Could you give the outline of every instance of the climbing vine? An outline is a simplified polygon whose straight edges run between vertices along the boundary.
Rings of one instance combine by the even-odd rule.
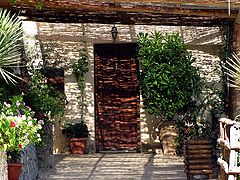
[[[79,102],[81,109],[81,115],[83,118],[84,98],[83,93],[85,86],[85,82],[84,78],[85,74],[89,71],[88,64],[88,59],[89,59],[86,52],[86,49],[82,49],[80,52],[80,57],[77,62],[73,64],[72,69],[73,67],[73,74],[75,75],[80,92],[79,97],[78,95]]]

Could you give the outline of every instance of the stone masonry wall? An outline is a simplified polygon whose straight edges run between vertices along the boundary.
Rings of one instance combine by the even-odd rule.
[[[0,179],[3,180],[7,180],[8,179],[7,176],[7,167],[6,156],[5,152],[0,151]]]
[[[93,45],[96,43],[114,43],[110,32],[112,25],[102,24],[77,24],[45,23],[37,23],[38,27],[38,33],[37,38],[41,43],[44,63],[57,67],[65,67],[65,92],[67,96],[68,104],[66,108],[65,122],[75,122],[79,121],[80,115],[78,104],[77,96],[79,92],[76,81],[72,73],[71,65],[79,58],[79,52],[82,47],[86,48],[89,58],[89,66],[90,70],[86,77],[85,99],[84,120],[87,124],[90,130],[91,135],[88,144],[88,148],[90,152],[95,152],[94,132],[95,128],[94,111],[94,52]],[[195,64],[201,71],[201,75],[207,79],[207,83],[211,84],[215,84],[214,86],[221,88],[220,78],[219,53],[219,49],[222,44],[219,28],[215,27],[189,27],[171,26],[127,25],[116,25],[119,33],[115,43],[128,42],[136,42],[137,35],[141,32],[147,32],[160,31],[164,33],[178,33],[182,36],[184,40],[189,46],[189,50],[197,60]],[[152,121],[153,117],[150,117],[141,107],[141,140],[143,144],[154,144],[159,142],[157,122]],[[67,148],[61,147],[63,144],[55,144],[55,152],[64,152]]]
[[[38,165],[38,161],[36,148],[32,145],[28,145],[24,150],[22,154],[23,165],[20,177],[19,176],[19,180],[32,180],[37,179],[38,174],[39,172]]]

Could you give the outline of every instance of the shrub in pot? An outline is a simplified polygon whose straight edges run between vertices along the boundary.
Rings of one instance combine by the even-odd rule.
[[[178,34],[163,34],[159,32],[155,32],[150,34],[139,33],[138,37],[138,57],[140,62],[141,68],[139,76],[139,81],[142,97],[143,95],[144,106],[148,113],[155,116],[159,126],[165,121],[171,121],[175,120],[177,115],[185,113],[195,102],[201,91],[202,85],[201,83],[202,79],[197,68],[192,65],[196,61],[187,50],[187,46]],[[160,132],[160,142],[169,142],[169,140],[163,138],[169,135],[162,136]],[[168,143],[162,143],[164,152],[169,148],[163,146]],[[175,134],[175,131],[168,134]]]
[[[84,154],[85,152],[87,141],[87,139],[89,135],[88,127],[87,126],[82,120],[80,123],[70,124],[70,123],[65,126],[65,129],[63,129],[63,134],[65,134],[69,139],[70,137],[70,149],[72,154]]]

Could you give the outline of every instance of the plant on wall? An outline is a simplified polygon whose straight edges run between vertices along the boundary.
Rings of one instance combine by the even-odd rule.
[[[39,115],[44,115],[45,119],[49,117],[47,116],[50,115],[50,120],[54,118],[57,114],[60,118],[63,117],[64,113],[65,103],[65,98],[64,94],[59,92],[53,87],[45,82],[45,77],[37,70],[36,70],[32,72],[32,75],[28,85],[28,90],[25,95],[25,98],[28,103]]]
[[[143,94],[144,104],[148,112],[164,120],[172,120],[176,114],[189,110],[188,109],[198,97],[201,91],[202,86],[201,83],[201,78],[197,68],[191,65],[195,59],[191,57],[184,42],[178,34],[163,34],[159,32],[153,32],[155,33],[148,34],[140,33],[138,36],[138,47],[139,45],[138,56],[140,61],[141,69],[142,70],[139,76],[139,80],[142,96]]]
[[[80,57],[77,62],[73,64],[72,69],[73,67],[73,73],[75,76],[77,80],[77,82],[80,92],[79,97],[78,95],[79,102],[81,109],[81,120],[83,116],[84,100],[83,91],[85,87],[85,83],[84,78],[85,74],[89,71],[88,66],[88,57],[86,51],[86,49],[82,49],[80,52]]]

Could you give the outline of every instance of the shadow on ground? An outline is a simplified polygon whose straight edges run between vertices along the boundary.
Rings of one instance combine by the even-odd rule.
[[[135,153],[125,153],[111,154],[107,154],[79,155],[72,155],[68,156],[64,155],[55,155],[55,167],[42,176],[41,180],[64,180],[68,179],[79,180],[119,180],[158,180],[187,180],[186,176],[184,172],[184,167],[183,160],[175,156],[167,155],[159,155]]]

